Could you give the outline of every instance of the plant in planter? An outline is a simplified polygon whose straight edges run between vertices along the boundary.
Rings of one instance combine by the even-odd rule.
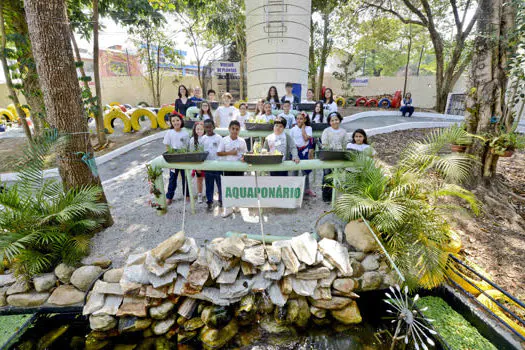
[[[525,136],[516,133],[517,132],[512,131],[508,133],[503,133],[498,136],[494,138],[490,141],[489,146],[492,152],[502,157],[508,157],[512,156],[515,150],[525,149]]]
[[[150,206],[159,210],[165,210],[158,202],[161,195],[161,191],[157,188],[155,183],[158,177],[162,176],[163,173],[162,168],[153,168],[150,164],[146,164],[148,184],[149,186],[149,193],[153,196],[149,201]]]
[[[162,154],[167,163],[184,162],[202,162],[207,158],[208,152],[205,152],[203,146],[201,145],[195,149],[175,149],[168,145],[168,151]]]
[[[450,147],[453,152],[463,153],[467,150],[465,149],[472,144],[474,135],[469,134],[466,130],[466,126],[462,123],[461,125],[455,125],[450,128],[448,134],[450,141]]]

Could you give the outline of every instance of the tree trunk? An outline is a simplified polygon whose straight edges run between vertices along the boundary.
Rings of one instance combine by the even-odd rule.
[[[240,53],[240,79],[239,83],[240,99],[243,100],[245,99],[245,95],[244,86],[245,80],[244,76],[245,70],[245,52],[241,50]]]
[[[514,25],[515,13],[516,9],[512,6],[503,6],[503,0],[481,0],[479,5],[482,11],[478,20],[478,34],[474,43],[474,53],[471,64],[470,87],[467,99],[467,116],[466,120],[468,132],[479,135],[490,135],[489,139],[497,136],[498,132],[496,128],[498,124],[491,124],[492,115],[504,119],[513,118],[511,114],[505,116],[505,95],[508,79],[505,73],[508,51],[508,45],[507,38]],[[489,143],[476,139],[468,151],[481,160],[480,164],[474,168],[472,179],[473,185],[490,182],[495,175],[499,156],[493,153]]]
[[[410,62],[410,58],[412,42],[412,38],[411,25],[410,27],[410,31],[408,48],[407,59],[405,70],[404,85],[402,97],[403,95],[404,97],[407,92],[406,87],[407,89],[408,71],[408,70]]]
[[[93,52],[94,76],[97,106],[98,108],[98,112],[95,117],[97,133],[98,142],[101,149],[107,144],[107,138],[104,130],[103,113],[101,86],[99,70],[99,44],[98,39],[99,23],[98,0],[93,0],[93,14],[92,18],[93,24],[93,43],[94,47]]]
[[[5,54],[6,44],[6,34],[4,18],[4,10],[3,3],[4,2],[0,1],[0,24],[1,46],[1,57],[2,65],[6,79],[6,83],[10,96],[12,99],[21,122],[28,141],[32,141],[32,137],[31,132],[26,119],[25,112],[21,108],[17,93],[14,88],[12,83],[10,71],[8,66],[7,59]]]
[[[323,15],[323,44],[321,53],[321,57],[319,65],[318,88],[318,99],[323,99],[322,93],[324,77],[324,71],[326,63],[327,58],[329,54],[330,49],[329,38],[329,18],[330,12],[326,11]]]
[[[156,89],[155,94],[158,107],[159,106],[161,105],[160,92],[160,68],[159,70],[160,62],[161,44],[159,41],[157,44],[157,48],[156,67]]]
[[[316,78],[317,68],[315,62],[315,47],[314,45],[315,41],[314,36],[315,28],[312,15],[310,21],[310,35],[309,58],[309,84],[311,89],[313,89],[316,99],[318,99],[318,93],[316,87],[315,76]]]
[[[86,119],[84,116],[81,98],[81,92],[77,77],[71,44],[65,0],[24,0],[30,38],[35,55],[36,66],[44,96],[45,105],[49,122],[61,134],[69,136],[64,144],[57,149],[57,163],[63,184],[66,189],[90,185],[101,186],[100,176],[95,177],[90,169],[81,160],[79,153],[94,154],[93,149],[89,141],[89,133]],[[105,225],[110,226],[113,222],[109,210],[108,209]],[[106,202],[105,194],[101,195],[100,201]]]
[[[150,82],[150,86],[152,95],[153,105],[156,106],[160,107],[160,104],[156,101],[154,77],[153,68],[153,63],[154,65],[151,55],[151,44],[149,35],[146,39],[146,46],[147,54],[146,52],[147,62],[147,68]]]
[[[23,87],[23,93],[27,103],[30,107],[31,115],[31,119],[33,123],[35,135],[41,135],[46,123],[45,116],[45,106],[36,68],[33,64],[27,67],[27,71],[23,75],[22,81]]]

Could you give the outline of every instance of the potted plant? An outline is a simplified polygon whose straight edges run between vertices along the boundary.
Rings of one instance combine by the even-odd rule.
[[[283,162],[283,157],[282,153],[277,150],[271,153],[264,149],[262,149],[262,145],[260,143],[256,142],[253,147],[253,152],[248,152],[243,155],[244,161],[249,164],[279,164]]]
[[[464,124],[459,125],[455,125],[451,127],[449,132],[450,138],[450,148],[452,152],[463,153],[466,151],[467,147],[472,144],[472,135],[467,132]]]
[[[502,157],[511,157],[517,149],[525,149],[525,136],[519,134],[514,131],[510,132],[501,134],[490,141],[489,145],[491,152]]]
[[[253,117],[246,120],[245,125],[246,130],[255,131],[272,131],[273,129],[273,120],[270,120],[270,122],[266,122],[260,119],[257,119]]]
[[[203,162],[207,158],[208,152],[205,152],[202,146],[197,149],[193,151],[186,149],[174,149],[170,146],[167,152],[163,152],[163,156],[166,162],[171,163],[179,163],[183,162],[186,163]]]

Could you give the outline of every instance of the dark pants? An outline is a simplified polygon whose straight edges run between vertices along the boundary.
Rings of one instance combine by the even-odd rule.
[[[411,117],[414,112],[414,107],[412,106],[402,106],[400,109],[401,112],[404,117],[408,112],[408,117]]]
[[[330,202],[332,199],[332,187],[328,187],[330,186],[332,185],[332,181],[326,179],[326,175],[328,175],[332,173],[332,169],[324,169],[323,174],[324,174],[322,184],[322,200],[326,202]]]
[[[168,190],[166,196],[167,199],[173,199],[177,186],[177,179],[180,172],[182,179],[182,187],[185,192],[186,197],[189,197],[189,194],[188,185],[186,181],[185,171],[181,169],[172,169],[174,170],[170,170],[170,176]]]
[[[213,203],[214,185],[217,184],[219,195],[219,202],[222,202],[222,198],[221,179],[222,172],[218,171],[205,171],[205,181],[206,193],[207,203]]]
[[[226,171],[222,174],[225,176],[244,176],[244,172],[228,171],[230,172]]]
[[[270,174],[270,176],[288,176],[288,171],[271,171]]]

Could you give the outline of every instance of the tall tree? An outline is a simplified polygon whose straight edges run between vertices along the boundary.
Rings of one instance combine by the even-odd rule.
[[[84,116],[79,83],[78,82],[70,38],[70,30],[66,10],[65,0],[25,0],[26,17],[37,68],[43,92],[48,119],[51,126],[67,136],[67,141],[57,149],[57,161],[60,175],[65,189],[77,188],[87,185],[101,185],[100,177],[97,175],[93,149],[89,141],[89,134],[87,120]],[[112,225],[112,219],[109,210],[106,219],[106,225]],[[102,191],[100,202],[106,202],[105,196]],[[87,162],[83,162],[83,157],[87,158]]]
[[[448,95],[469,64],[472,56],[471,52],[466,52],[467,41],[478,18],[481,10],[479,4],[471,18],[467,20],[467,15],[475,3],[470,0],[447,0],[434,2],[429,0],[363,0],[366,5],[393,16],[406,24],[413,24],[425,27],[428,30],[436,58],[436,111],[444,112]],[[446,56],[446,41],[443,35],[442,23],[447,23],[447,16],[451,13],[453,14],[455,35],[450,54]]]
[[[92,16],[93,30],[93,71],[95,84],[95,88],[97,109],[97,113],[95,114],[96,124],[98,143],[98,147],[101,148],[107,144],[107,138],[105,133],[103,119],[104,115],[102,103],[101,82],[100,80],[99,49],[99,0],[93,0],[93,12]]]

